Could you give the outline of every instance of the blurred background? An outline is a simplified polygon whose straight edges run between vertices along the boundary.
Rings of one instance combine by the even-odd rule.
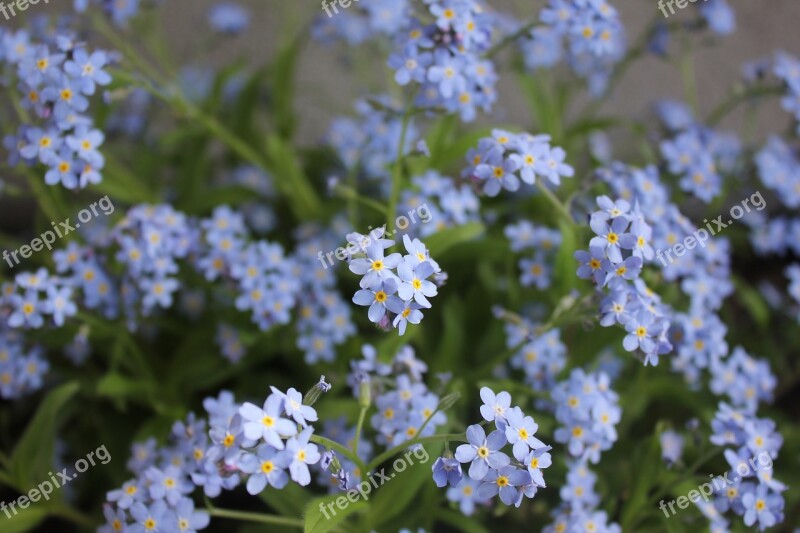
[[[228,64],[233,61],[256,68],[269,62],[282,43],[306,30],[313,18],[326,16],[319,0],[236,0],[252,13],[250,29],[240,36],[227,38],[214,35],[208,29],[208,11],[221,0],[165,0],[158,17],[168,44],[166,53],[173,64],[203,66]],[[355,49],[306,39],[296,72],[297,84],[296,106],[301,120],[298,135],[302,144],[314,144],[325,134],[333,117],[351,113],[354,99],[367,94],[386,91],[391,86],[389,69],[383,64],[382,51],[371,45]],[[706,114],[721,101],[741,75],[743,65],[780,49],[800,53],[800,33],[796,30],[800,15],[800,0],[731,0],[737,19],[737,31],[728,37],[712,39],[695,49],[694,62],[701,111]],[[601,113],[641,118],[657,98],[682,98],[684,86],[678,65],[648,54],[634,63],[614,93],[605,99]],[[500,79],[498,102],[491,117],[480,116],[477,123],[492,124],[514,123],[517,127],[533,127],[518,84],[512,76]],[[630,44],[634,43],[653,19],[665,20],[655,0],[612,0],[612,4],[621,12]],[[27,227],[35,206],[4,197],[0,199],[0,227],[13,232]],[[490,4],[500,10],[513,14],[521,21],[527,21],[538,11],[545,1],[491,0]],[[760,109],[755,133],[767,131],[775,121],[786,122],[787,116],[774,100]],[[72,0],[53,0],[47,5],[40,3],[27,11],[26,16],[69,10]],[[670,22],[692,18],[696,3],[665,19]],[[739,130],[742,115],[741,111],[728,117],[723,127]],[[8,21],[15,27],[25,23],[21,16]],[[670,50],[678,53],[683,43],[672,41]],[[616,153],[621,156],[625,147],[619,146]],[[14,181],[14,176],[0,176],[4,179]]]

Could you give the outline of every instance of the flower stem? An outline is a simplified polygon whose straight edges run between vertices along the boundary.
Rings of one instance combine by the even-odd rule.
[[[453,440],[460,442],[467,442],[464,432],[457,434],[450,434],[436,435],[425,437],[421,437],[409,440],[394,447],[380,454],[367,465],[367,472],[372,472],[374,468],[378,466],[385,461],[411,446],[418,444],[430,443]]]
[[[574,226],[575,224],[572,216],[567,208],[561,200],[549,189],[542,183],[541,179],[536,181],[536,185],[548,200],[559,212],[570,225]]]
[[[249,522],[263,523],[267,524],[278,525],[303,529],[304,525],[303,520],[260,513],[255,513],[215,508],[208,506],[208,514],[213,517],[224,518]]]
[[[363,424],[367,410],[368,410],[368,406],[362,406],[360,410],[359,415],[358,421],[356,427],[355,436],[353,446],[353,453],[358,457],[358,447],[363,427]]]
[[[397,149],[397,154],[392,175],[392,186],[390,198],[387,210],[387,224],[386,231],[393,231],[393,223],[394,219],[397,215],[396,210],[401,188],[403,176],[403,166],[405,146],[408,129],[412,113],[410,107],[407,106],[403,116],[400,136]]]
[[[349,459],[360,469],[362,473],[367,472],[366,464],[353,452],[344,446],[336,442],[321,436],[311,434],[310,441],[324,446],[336,452]]]

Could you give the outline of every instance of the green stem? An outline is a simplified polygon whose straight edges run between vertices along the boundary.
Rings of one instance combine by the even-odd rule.
[[[52,510],[52,514],[60,517],[82,526],[85,527],[91,527],[95,525],[92,519],[88,516],[69,507],[59,505]]]
[[[276,525],[303,529],[304,525],[303,520],[292,518],[258,513],[221,509],[209,506],[207,509],[210,516],[214,517],[223,518],[248,522],[252,522]]]
[[[356,457],[358,456],[358,447],[363,427],[364,420],[369,406],[362,406],[360,410],[358,419],[356,427],[355,436],[353,446],[353,452]]]
[[[362,475],[368,471],[365,464],[355,453],[344,446],[336,442],[321,436],[311,434],[310,441],[328,448],[338,453],[352,461],[361,471]]]
[[[485,58],[490,59],[492,58],[508,45],[514,42],[535,27],[539,23],[538,19],[533,19],[522,27],[517,31],[505,37],[500,41],[489,49],[484,55]]]
[[[396,210],[401,188],[403,175],[403,167],[406,138],[412,113],[408,105],[403,115],[400,136],[397,149],[397,156],[392,175],[392,188],[387,213],[387,224],[386,231],[394,231],[393,221],[397,215]]]
[[[780,95],[785,92],[783,86],[770,85],[768,86],[756,86],[744,91],[735,91],[729,98],[722,102],[714,109],[711,112],[706,120],[707,126],[715,126],[724,118],[741,104],[759,96]]]
[[[439,407],[437,405],[437,408],[432,412],[430,416],[428,416],[421,426],[417,432],[417,434],[422,434],[424,430],[433,417],[440,411]]]
[[[555,194],[543,183],[541,178],[536,181],[536,185],[548,200],[559,212],[570,225],[574,226],[575,224],[572,216],[567,208]]]
[[[683,55],[680,66],[684,89],[684,94],[686,99],[694,111],[695,116],[699,116],[699,103],[694,62],[694,57],[690,47],[686,44],[686,49]]]
[[[414,438],[392,448],[380,454],[368,464],[366,472],[372,472],[378,466],[387,460],[413,445],[453,440],[461,442],[467,442],[465,434],[461,433],[459,434],[448,434]]]

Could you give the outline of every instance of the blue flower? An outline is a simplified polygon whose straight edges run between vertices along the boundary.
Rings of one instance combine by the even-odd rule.
[[[513,452],[515,457],[526,455],[530,448],[535,449],[540,448],[546,445],[538,439],[534,437],[539,425],[535,423],[533,418],[525,415],[519,407],[510,408],[506,413],[506,417],[507,425],[505,429],[505,435],[509,443],[513,445]]]
[[[239,412],[242,418],[244,435],[248,439],[257,441],[263,439],[267,443],[278,449],[284,449],[284,444],[280,436],[292,436],[297,434],[297,427],[290,420],[280,417],[283,410],[283,400],[279,395],[270,394],[267,398],[262,409],[251,403],[247,402],[240,407]]]
[[[299,424],[304,427],[308,427],[308,421],[318,421],[317,412],[311,406],[303,405],[303,396],[300,392],[293,388],[289,388],[285,394],[280,391],[273,386],[270,386],[273,393],[283,398],[283,404],[286,415],[291,417]],[[328,388],[330,385],[325,384]],[[324,375],[322,381],[324,383]]]
[[[194,502],[188,498],[182,498],[174,508],[174,513],[175,521],[172,525],[181,533],[194,533],[198,530],[205,529],[208,525],[210,521],[210,517],[208,513],[204,511],[199,511],[195,509]]]
[[[529,484],[531,479],[527,471],[518,469],[513,466],[506,466],[498,468],[491,468],[482,479],[482,483],[478,489],[478,495],[483,498],[491,498],[499,494],[501,501],[507,505],[513,505],[517,501],[518,495],[518,487]]]
[[[168,520],[169,514],[166,503],[162,500],[157,500],[148,505],[140,502],[133,505],[130,510],[131,516],[137,523],[128,526],[125,531],[131,533],[152,533],[168,530],[169,526]]]
[[[246,454],[237,462],[240,470],[250,475],[246,487],[249,494],[254,495],[260,494],[268,484],[277,489],[283,489],[289,480],[286,470],[292,459],[269,444],[261,444],[253,454]]]
[[[437,486],[441,488],[449,484],[453,488],[457,487],[463,478],[461,465],[456,458],[438,457],[432,468],[433,474],[433,479]]]
[[[480,388],[480,396],[484,403],[480,408],[481,414],[486,421],[495,421],[497,425],[498,429],[505,426],[505,418],[511,402],[511,397],[509,393],[505,391],[495,394],[492,390],[487,387]]]
[[[483,428],[477,424],[468,426],[466,434],[469,444],[461,444],[456,451],[455,458],[462,463],[470,463],[469,476],[476,480],[483,480],[490,468],[497,469],[507,466],[511,460],[507,455],[499,451],[507,442],[504,433],[498,430],[494,431],[487,437]]]
[[[303,486],[308,485],[311,481],[308,465],[316,464],[320,459],[320,454],[316,445],[308,443],[314,428],[306,427],[297,437],[293,437],[288,440],[283,454],[289,464],[289,470],[292,480]]]
[[[364,276],[360,282],[361,289],[372,287],[377,282],[392,280],[396,281],[397,277],[391,270],[398,266],[402,260],[402,256],[398,253],[394,253],[384,257],[384,246],[379,242],[372,242],[367,248],[366,252],[367,258],[361,258],[353,260],[348,267],[353,273]]]
[[[431,282],[426,279],[434,273],[434,267],[428,260],[415,265],[406,261],[402,261],[397,268],[397,272],[401,281],[397,288],[397,293],[400,298],[405,301],[415,300],[422,307],[430,308],[431,304],[426,297],[434,297],[438,292],[436,286]]]
[[[208,21],[214,31],[227,34],[234,35],[238,34],[245,30],[249,23],[249,11],[243,7],[237,4],[229,2],[225,2],[214,5],[208,13]]]
[[[782,512],[784,504],[783,498],[778,494],[772,494],[765,484],[760,484],[753,489],[745,493],[742,497],[742,504],[745,510],[744,519],[744,523],[748,527],[758,523],[759,530],[763,530],[774,525],[783,519],[783,514]]]
[[[353,298],[353,302],[362,306],[369,306],[368,315],[369,320],[374,323],[379,323],[384,317],[390,306],[397,308],[400,300],[394,295],[397,291],[397,282],[393,279],[385,279],[384,281],[376,280],[369,289],[361,289],[356,292]]]

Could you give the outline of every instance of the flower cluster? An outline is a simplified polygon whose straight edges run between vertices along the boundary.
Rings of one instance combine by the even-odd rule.
[[[594,489],[597,477],[583,462],[577,461],[569,464],[567,476],[567,484],[562,487],[559,494],[563,504],[553,512],[554,522],[543,529],[543,533],[553,533],[577,531],[602,533],[621,533],[621,527],[615,523],[609,523],[607,512],[595,510],[601,498]]]
[[[679,185],[684,190],[694,195],[705,203],[709,203],[722,192],[722,177],[720,173],[732,168],[741,150],[740,143],[735,136],[723,134],[697,124],[692,124],[685,129],[679,132],[674,138],[661,142],[661,152],[671,173],[680,177]]]
[[[621,410],[618,404],[618,396],[610,387],[610,378],[603,372],[586,374],[581,368],[573,369],[567,380],[556,385],[552,391],[552,398],[555,404],[555,418],[563,426],[556,429],[555,438],[557,442],[567,444],[569,453],[574,458],[568,462],[567,484],[560,489],[562,505],[554,511],[555,522],[543,531],[602,531],[610,533],[617,533],[621,531],[617,524],[609,523],[606,513],[595,509],[601,501],[594,488],[597,477],[587,466],[588,462],[598,464],[601,451],[608,450],[617,439],[616,424],[621,420]]]
[[[626,48],[626,39],[624,29],[617,10],[605,0],[594,1],[570,0],[550,0],[540,13],[539,18],[544,25],[533,28],[520,44],[527,67],[531,70],[554,67],[566,53],[568,65],[580,76],[587,79],[592,94],[598,96],[604,91],[613,66],[622,59]]]
[[[341,117],[332,120],[326,138],[349,173],[359,171],[369,179],[388,178],[390,164],[398,159],[398,143],[403,128],[402,111],[390,97],[381,95],[367,100],[360,100],[354,105],[359,118]],[[402,152],[403,155],[410,152],[417,134],[412,121],[407,126],[406,137]]]
[[[462,175],[471,179],[479,185],[484,194],[491,197],[496,196],[504,189],[513,192],[519,189],[520,181],[531,185],[535,183],[537,177],[548,180],[552,185],[559,185],[561,177],[570,177],[574,175],[574,169],[563,161],[567,155],[561,147],[551,147],[549,135],[534,136],[526,133],[516,134],[497,129],[492,131],[492,135],[480,140],[476,149],[471,149],[467,154],[468,167],[463,171]]]
[[[141,3],[148,0],[129,0],[121,1],[95,0],[74,0],[73,5],[76,12],[83,13],[87,11],[93,2],[97,8],[102,9],[106,14],[116,25],[124,27],[130,19],[139,13]],[[164,0],[152,0],[157,3]]]
[[[440,411],[440,397],[429,389],[423,378],[428,369],[427,365],[416,357],[413,348],[409,346],[402,346],[390,365],[380,363],[373,347],[367,345],[362,349],[364,360],[351,361],[351,370],[349,381],[354,389],[354,395],[358,397],[363,395],[362,387],[367,387],[370,391],[368,396],[373,397],[377,411],[370,419],[371,425],[378,433],[377,442],[388,447],[396,446],[416,438],[433,435],[437,427],[443,425],[447,419],[445,414]]]
[[[427,279],[433,276],[435,281],[442,272],[438,264],[433,260],[424,244],[418,239],[412,240],[405,234],[403,240],[407,254],[393,253],[384,257],[384,250],[394,245],[394,241],[387,239],[380,239],[370,243],[365,250],[366,257],[359,257],[352,260],[349,266],[351,272],[363,276],[360,282],[361,289],[356,292],[352,301],[358,305],[369,307],[368,316],[370,321],[385,329],[398,328],[400,336],[404,334],[408,323],[417,324],[424,318],[420,309],[431,308],[428,298],[438,295],[437,285]],[[352,234],[347,237],[348,242],[359,242],[363,236]]]
[[[0,324],[0,398],[7,400],[20,398],[41,388],[44,374],[49,370],[49,363],[43,356],[44,349],[37,345],[27,349],[23,336],[19,333]]]
[[[475,119],[478,109],[488,111],[496,99],[495,84],[497,79],[493,63],[481,56],[491,44],[493,18],[477,0],[432,0],[426,2],[429,13],[424,16],[435,20],[429,24],[423,24],[417,17],[412,17],[409,25],[395,35],[395,50],[388,60],[388,64],[395,72],[395,81],[403,86],[413,83],[419,84],[417,105],[424,108],[443,108],[449,113],[458,113],[462,120],[469,122]]]
[[[617,439],[616,425],[621,417],[621,410],[618,405],[618,396],[610,387],[610,379],[603,372],[588,374],[580,369],[574,369],[566,381],[560,383],[552,390],[552,398],[556,405],[555,413],[556,419],[561,425],[555,432],[556,441],[568,445],[569,454],[582,461],[599,462],[600,452],[609,449]]]
[[[191,495],[199,487],[209,499],[219,496],[223,490],[232,490],[244,482],[248,493],[255,496],[269,487],[283,489],[290,480],[302,486],[311,483],[310,468],[322,459],[318,447],[309,441],[314,430],[310,423],[317,421],[316,411],[304,402],[303,395],[293,388],[283,392],[271,386],[272,392],[261,406],[247,402],[238,405],[230,392],[222,391],[217,398],[208,398],[203,402],[209,419],[198,419],[191,413],[185,421],[174,424],[169,445],[158,449],[155,439],[135,445],[128,466],[136,477],[108,494],[104,511],[108,523],[101,530],[111,532],[125,530],[130,526],[132,531],[192,531],[206,528],[209,522],[208,513],[195,510]],[[315,388],[323,392],[331,389],[323,377]]]
[[[561,244],[562,238],[560,231],[549,228],[536,226],[529,221],[523,220],[517,223],[505,227],[504,234],[511,242],[511,249],[515,252],[520,252],[530,249],[535,251],[533,257],[520,259],[518,264],[521,271],[520,283],[525,287],[534,286],[541,290],[549,288],[551,283],[551,264]]]
[[[539,427],[532,417],[525,415],[519,406],[511,407],[511,395],[503,390],[498,395],[486,386],[479,391],[483,404],[479,410],[486,423],[470,425],[466,431],[467,443],[456,448],[455,457],[440,457],[433,466],[433,477],[438,487],[449,485],[455,490],[452,494],[456,497],[461,494],[469,495],[471,491],[459,490],[465,487],[477,487],[476,493],[482,502],[498,496],[504,504],[519,507],[524,497],[533,498],[540,487],[546,487],[542,470],[551,465],[550,447],[534,436]],[[487,436],[484,425],[494,422],[495,429]],[[514,462],[502,449],[511,444]],[[466,478],[461,467],[469,464]],[[452,498],[449,490],[447,498]]]
[[[772,420],[755,418],[754,409],[738,409],[722,402],[712,422],[713,434],[710,439],[713,444],[726,447],[724,455],[731,469],[726,486],[717,491],[714,506],[717,512],[712,519],[712,526],[727,530],[728,524],[721,514],[729,510],[742,517],[746,526],[758,525],[759,529],[763,530],[783,521],[784,497],[780,494],[788,488],[773,476],[772,467],[784,440],[776,430],[776,425]]]
[[[606,327],[618,324],[624,327],[628,333],[622,343],[625,350],[631,352],[639,349],[644,355],[644,363],[658,365],[658,355],[669,353],[673,347],[666,338],[669,327],[668,310],[661,305],[657,295],[650,291],[639,277],[644,261],[653,260],[654,251],[651,245],[653,230],[647,222],[637,204],[633,207],[625,200],[612,201],[608,196],[597,197],[598,210],[591,214],[590,225],[596,235],[590,242],[590,251],[576,251],[575,257],[581,264],[576,273],[581,279],[592,279],[599,289],[608,287],[608,293],[601,303],[601,325]]]
[[[326,14],[317,17],[313,30],[314,38],[326,43],[341,40],[352,46],[359,45],[371,39],[381,36],[391,36],[409,25],[411,12],[408,0],[375,0],[364,4],[354,3],[344,10],[334,2],[326,2],[321,5]]]
[[[106,163],[98,149],[104,141],[104,134],[95,127],[88,113],[89,98],[97,92],[97,88],[111,83],[111,76],[104,70],[110,58],[104,51],[90,52],[85,46],[78,44],[72,34],[62,33],[41,42],[34,42],[25,30],[16,32],[0,31],[0,60],[13,67],[18,83],[17,88],[22,97],[19,105],[40,120],[39,124],[23,124],[15,137],[8,139],[5,145],[16,148],[9,153],[13,165],[20,159],[31,165],[40,163],[46,166],[45,183],[49,185],[61,184],[68,189],[84,188],[89,184],[99,183],[102,179],[100,172]]]
[[[800,121],[800,60],[784,52],[780,52],[776,54],[774,66],[774,74],[786,84],[787,93],[781,101],[782,107],[788,112],[793,113],[796,119]],[[800,132],[800,122],[798,122],[797,132]],[[794,191],[795,196],[798,191]]]
[[[479,200],[472,188],[465,184],[458,184],[451,178],[443,176],[434,170],[429,170],[423,174],[412,178],[412,183],[418,190],[404,190],[401,195],[401,201],[398,208],[398,213],[407,212],[416,209],[422,218],[423,224],[410,225],[409,232],[413,235],[418,235],[423,238],[444,229],[462,225],[480,220],[479,209],[480,205]],[[422,217],[422,205],[427,209],[428,217]],[[427,224],[433,220],[435,224]]]
[[[784,140],[776,136],[771,136],[765,145],[755,156],[755,161],[761,181],[767,187],[775,192],[777,197],[787,208],[794,209],[800,207],[800,160],[796,150],[790,147]]]
[[[525,381],[535,390],[551,390],[555,383],[556,377],[566,365],[566,358],[567,348],[561,340],[561,331],[557,328],[551,329],[541,334],[536,333],[539,325],[524,319],[522,323],[518,324],[509,323],[505,324],[506,336],[506,344],[509,349],[519,347],[515,354],[510,358],[510,367],[523,370]],[[536,407],[544,407],[544,404],[537,401]]]

